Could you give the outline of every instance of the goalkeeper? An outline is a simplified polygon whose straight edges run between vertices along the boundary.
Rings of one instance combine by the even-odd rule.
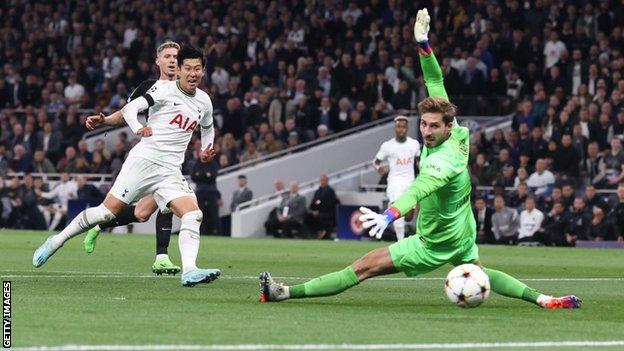
[[[274,282],[269,273],[265,272],[260,275],[261,294],[260,301],[281,301],[287,299],[328,296],[340,293],[371,277],[399,272],[403,272],[408,276],[415,276],[429,272],[447,263],[454,265],[474,263],[482,267],[490,279],[491,290],[502,295],[527,301],[548,309],[567,308],[580,308],[581,301],[575,296],[554,297],[542,294],[503,272],[481,266],[476,244],[476,224],[470,207],[471,183],[467,166],[469,149],[469,132],[467,128],[459,126],[454,117],[457,108],[449,101],[444,87],[441,70],[429,44],[427,37],[430,19],[427,10],[423,9],[418,12],[414,29],[414,35],[417,42],[421,65],[430,97],[422,101],[418,106],[421,118],[420,129],[425,145],[420,160],[420,173],[407,190],[383,214],[377,214],[367,208],[361,208],[363,226],[370,229],[370,235],[379,238],[388,225],[411,210],[417,204],[421,204],[417,224],[417,234],[389,246],[373,250],[342,270],[313,279],[303,284],[287,286]]]

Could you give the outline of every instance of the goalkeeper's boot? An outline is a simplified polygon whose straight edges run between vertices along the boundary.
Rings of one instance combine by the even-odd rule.
[[[86,236],[83,242],[85,251],[88,253],[92,253],[94,250],[97,238],[99,236],[100,232],[97,225],[96,227],[92,228],[88,231]]]
[[[55,249],[51,239],[54,236],[50,236],[34,253],[33,258],[33,265],[38,268],[42,266],[62,245],[56,248]]]
[[[289,298],[288,289],[282,283],[278,283],[274,281],[269,272],[264,272],[259,275],[260,285],[260,293],[259,300],[261,303],[270,302],[278,302]]]
[[[158,275],[167,274],[174,275],[180,272],[181,268],[177,266],[172,263],[168,256],[160,259],[156,259],[152,266],[152,272]]]
[[[197,268],[193,270],[186,273],[182,274],[181,279],[182,286],[191,287],[197,284],[203,283],[207,284],[217,279],[221,274],[220,270],[216,269],[201,269]]]
[[[581,307],[582,301],[577,296],[573,295],[567,295],[569,296],[557,297],[551,297],[537,303],[542,307],[548,309],[576,309]]]

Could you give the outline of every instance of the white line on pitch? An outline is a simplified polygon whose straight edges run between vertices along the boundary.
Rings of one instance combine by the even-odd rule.
[[[133,274],[97,272],[82,272],[74,274],[67,274],[75,272],[57,272],[62,274],[47,274],[45,273],[39,274],[0,274],[0,277],[7,278],[89,278],[98,279],[121,278],[155,279],[170,278],[174,278],[174,276],[159,276],[152,274]],[[517,278],[524,281],[569,281],[573,282],[598,281],[624,281],[624,277],[582,277],[578,278]],[[431,280],[435,281],[445,279],[442,277],[379,277],[370,279],[373,281],[394,281]],[[241,276],[223,275],[218,279],[247,280],[256,280],[259,276]],[[309,280],[314,277],[282,277],[276,276],[275,279],[284,280]]]
[[[77,345],[29,347],[14,349],[21,351],[50,351],[54,350],[65,351],[84,351],[88,350],[101,351],[153,351],[170,350],[207,351],[226,350],[230,351],[247,350],[399,350],[421,350],[452,349],[477,349],[490,348],[494,349],[511,348],[538,348],[597,347],[603,347],[624,346],[624,340],[613,340],[611,341],[554,341],[532,342],[493,342],[471,343],[417,343],[395,344],[241,344],[219,345]]]

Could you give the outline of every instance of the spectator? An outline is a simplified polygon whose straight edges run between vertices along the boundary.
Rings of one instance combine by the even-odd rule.
[[[528,186],[535,189],[534,194],[537,196],[541,196],[547,194],[549,188],[555,181],[554,175],[550,171],[546,169],[546,161],[543,159],[538,159],[536,163],[536,168],[535,172],[530,175],[527,181]]]
[[[79,105],[82,101],[85,94],[85,89],[82,85],[77,82],[77,75],[74,73],[72,73],[69,78],[67,87],[64,90],[65,103],[68,105]]]
[[[594,180],[594,184],[597,184],[601,186],[612,188],[624,179],[624,151],[621,144],[621,139],[617,138],[613,138],[611,141],[611,149],[602,159],[599,165],[599,174]]]
[[[45,157],[45,152],[42,150],[37,150],[34,154],[34,158],[33,162],[32,167],[33,172],[38,173],[56,173],[56,169],[52,163],[49,159]]]
[[[514,130],[518,130],[521,124],[526,124],[530,130],[534,128],[534,127],[538,125],[538,118],[533,112],[533,106],[530,101],[526,101],[521,104],[521,112],[515,115],[512,122],[512,127]]]
[[[292,181],[289,186],[290,190],[288,197],[283,197],[280,206],[274,210],[275,214],[274,219],[270,216],[265,225],[268,234],[278,238],[282,237],[293,238],[293,231],[302,229],[304,218],[306,211],[306,199],[298,193],[298,184],[296,181]],[[301,236],[304,233],[299,232]]]
[[[214,160],[207,162],[194,162],[191,172],[191,179],[196,185],[195,193],[197,197],[199,207],[203,214],[203,220],[200,227],[200,234],[203,235],[209,234],[214,235],[222,235],[222,230],[218,215],[218,211],[220,195],[216,185],[216,180],[219,169],[219,164]],[[223,157],[228,158],[224,155],[220,155]]]
[[[617,202],[609,214],[609,219],[613,227],[613,232],[615,236],[619,242],[624,242],[624,182],[620,182],[617,189]]]
[[[17,144],[13,149],[13,157],[10,162],[9,169],[15,172],[31,172],[32,166],[31,161],[29,156],[26,152],[26,150],[21,144]]]
[[[590,224],[592,220],[592,215],[587,212],[585,203],[582,197],[575,197],[572,210],[568,218],[565,230],[565,240],[563,244],[566,246],[574,246],[577,240],[583,240],[587,239]]]
[[[565,51],[566,53],[566,45],[559,39],[559,35],[557,31],[552,31],[550,35],[549,39],[545,44],[543,53],[545,57],[545,68],[549,69],[557,64]]]
[[[565,207],[562,203],[557,201],[553,204],[552,208],[548,213],[543,222],[542,228],[545,238],[550,244],[558,246],[564,246],[565,242],[565,230],[567,222]]]
[[[4,177],[9,169],[9,164],[7,160],[6,153],[6,149],[4,144],[0,142],[0,177]]]
[[[249,144],[248,142],[245,152],[241,155],[240,160],[240,162],[247,162],[259,159],[261,155],[257,150],[256,146],[254,142],[250,142]]]
[[[332,238],[328,235],[333,232],[336,224],[336,208],[340,203],[333,188],[329,184],[329,180],[328,175],[321,175],[319,180],[320,184],[318,189],[315,192],[309,207],[309,211],[306,217],[306,222],[311,228],[316,239],[321,239]]]
[[[492,229],[492,218],[494,211],[491,207],[487,206],[486,200],[480,197],[474,200],[475,205],[473,211],[477,225],[477,243],[482,244],[495,244],[496,242]]]
[[[103,199],[102,193],[93,185],[88,183],[86,176],[76,176],[77,186],[77,198],[83,200],[91,200],[98,203],[102,201]]]
[[[232,196],[232,200],[230,204],[230,211],[235,212],[239,204],[246,202],[251,201],[253,197],[253,193],[247,186],[247,177],[244,175],[238,175],[238,186],[239,188],[234,191]]]
[[[593,218],[589,227],[587,236],[587,240],[603,241],[606,240],[612,241],[617,239],[617,237],[613,231],[613,226],[609,222],[605,216],[605,210],[604,205],[598,206],[598,205],[592,207]]]
[[[46,217],[46,222],[50,223],[48,227],[49,231],[54,230],[60,223],[62,219],[67,213],[69,200],[77,198],[77,184],[72,180],[70,180],[70,176],[66,171],[61,174],[60,182],[49,192],[42,192],[37,195],[47,199],[54,199],[55,201],[44,213],[44,217]],[[50,220],[52,215],[55,216]]]
[[[498,244],[516,244],[518,239],[519,217],[515,209],[506,206],[504,197],[501,195],[497,195],[494,200],[495,212],[492,216],[492,231]]]
[[[543,233],[540,230],[544,219],[544,215],[540,210],[536,208],[535,197],[530,196],[525,199],[525,208],[520,215],[518,235],[518,242],[524,243],[537,242],[544,244],[549,244]]]
[[[561,147],[557,151],[557,155],[553,163],[553,170],[561,175],[563,179],[576,179],[579,175],[579,165],[581,161],[581,157],[580,153],[572,144],[572,136],[569,134],[563,134],[561,141]]]
[[[508,202],[510,207],[518,209],[520,211],[524,210],[524,205],[528,197],[530,196],[527,184],[522,182],[516,186],[516,190],[510,197]]]

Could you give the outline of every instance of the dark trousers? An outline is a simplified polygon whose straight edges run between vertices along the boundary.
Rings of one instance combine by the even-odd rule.
[[[279,221],[275,212],[276,211],[272,211],[269,217],[265,223],[265,228],[268,235],[271,235],[277,238],[283,237],[288,238],[294,238],[293,231],[296,230],[301,231],[302,227],[302,223],[293,219],[287,219],[283,222]]]
[[[218,201],[217,192],[211,191],[199,192],[196,194],[199,207],[203,215],[203,220],[200,227],[200,235],[220,235],[222,231],[221,228],[218,213]]]
[[[334,230],[336,221],[333,214],[319,212],[318,216],[313,215],[312,213],[308,213],[306,216],[305,222],[309,227],[312,231],[314,233],[324,230],[329,233],[330,233]]]

